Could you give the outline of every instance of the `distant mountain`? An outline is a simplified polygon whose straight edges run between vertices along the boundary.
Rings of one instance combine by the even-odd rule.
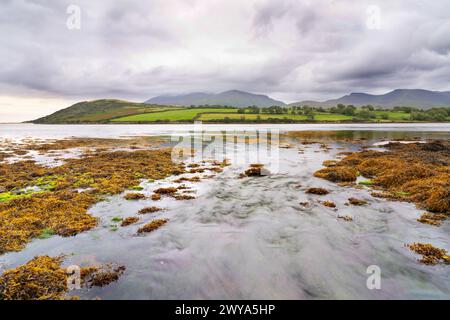
[[[135,115],[184,109],[184,106],[199,105],[244,107],[255,105],[260,107],[285,106],[283,102],[272,99],[265,95],[259,95],[237,90],[233,90],[216,94],[196,93],[174,96],[159,96],[142,103],[111,99],[105,99],[80,102],[47,116],[30,122],[35,123],[108,123],[120,118]],[[398,89],[383,95],[374,95],[363,93],[353,93],[337,99],[328,100],[323,102],[311,101],[301,101],[290,105],[302,106],[306,105],[330,107],[339,104],[360,106],[370,104],[374,106],[390,107],[399,106],[411,106],[426,109],[434,107],[450,106],[450,92],[441,92],[421,90]]]
[[[193,93],[182,95],[172,95],[159,96],[149,99],[145,103],[164,105],[177,105],[181,106],[202,105],[223,105],[239,107],[245,107],[255,105],[260,107],[283,106],[286,104],[280,101],[275,100],[265,95],[252,94],[252,93],[236,90],[231,90],[216,94],[200,93]]]
[[[397,89],[386,94],[380,95],[374,95],[363,93],[352,93],[337,99],[333,99],[321,102],[315,101],[302,101],[289,104],[299,106],[307,105],[312,106],[325,106],[323,107],[335,106],[338,104],[353,105],[358,106],[370,104],[374,106],[380,106],[390,108],[397,106],[405,106],[416,107],[424,109],[428,109],[434,107],[450,106],[450,92],[431,91],[419,89]]]

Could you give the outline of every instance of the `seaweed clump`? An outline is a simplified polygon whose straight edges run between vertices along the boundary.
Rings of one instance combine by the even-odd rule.
[[[191,182],[198,182],[202,179],[198,176],[194,176],[189,178],[187,177],[181,177],[173,182],[176,182],[174,183]]]
[[[450,263],[450,258],[447,254],[447,251],[444,249],[437,248],[430,244],[414,243],[406,245],[408,248],[418,254],[422,255],[422,258],[418,261],[427,265],[435,265],[442,261],[446,263]]]
[[[422,223],[436,226],[440,226],[442,223],[442,221],[446,220],[448,217],[448,215],[441,214],[424,213],[422,216],[417,219],[417,221]]]
[[[34,299],[41,300],[57,300],[62,299],[67,290],[67,274],[65,270],[60,267],[63,259],[59,257],[54,258],[46,256],[40,256],[33,259],[27,263],[14,269],[5,271],[0,277],[0,300],[30,300]]]
[[[108,285],[113,282],[117,281],[127,268],[124,266],[115,266],[111,264],[106,264],[108,265],[103,265],[99,267],[92,267],[86,268],[81,271],[81,277],[84,285],[88,287],[103,287]]]
[[[367,201],[355,198],[349,198],[349,200],[348,198],[349,204],[357,206],[362,206],[367,204]]]
[[[83,231],[89,230],[97,225],[97,219],[87,213],[88,208],[97,201],[93,195],[83,192],[82,193],[71,191],[57,191],[37,194],[31,197],[16,199],[0,204],[0,254],[11,251],[18,251],[22,249],[30,239],[40,236],[44,230],[52,230],[53,233],[64,237],[71,236]]]
[[[128,193],[123,197],[127,200],[136,200],[145,199],[145,195],[141,193]]]
[[[68,290],[68,275],[67,270],[61,267],[63,261],[63,257],[37,256],[25,264],[13,269],[5,271],[0,277],[0,300],[57,300],[66,299],[65,295]],[[125,266],[113,266],[111,263],[106,265],[81,268],[80,273],[82,285],[89,287],[98,286],[102,287],[118,280],[125,270]]]
[[[159,188],[155,190],[154,191],[155,194],[160,194],[169,195],[177,192],[177,188],[173,187],[169,187],[165,188]]]
[[[324,206],[332,208],[336,208],[336,206],[335,202],[331,201],[323,201],[321,202]]]
[[[338,161],[336,160],[327,160],[323,162],[322,165],[326,167],[335,167],[337,165]]]
[[[371,150],[366,150],[352,153],[337,163],[335,167],[321,169],[315,173],[315,176],[336,182],[347,180],[354,181],[358,173],[371,180],[371,187],[382,191],[373,195],[395,200],[414,202],[420,207],[432,213],[445,214],[450,213],[450,141],[432,141],[425,143],[411,143],[407,144],[397,143],[390,143],[384,146],[387,150],[383,152]]]
[[[137,217],[128,217],[124,219],[121,224],[122,227],[128,226],[135,223],[139,221],[139,218]]]
[[[139,210],[138,214],[142,214],[140,215],[151,213],[157,212],[162,210],[161,208],[154,206],[150,206],[152,207],[146,207],[140,210]]]
[[[157,201],[161,199],[161,195],[157,193],[153,193],[155,194],[152,194],[151,198],[153,201]]]
[[[179,194],[177,193],[173,195],[173,198],[177,200],[190,200],[197,199],[194,196],[186,194]]]
[[[152,232],[153,231],[159,228],[165,224],[170,220],[167,219],[157,219],[153,220],[149,223],[138,229],[137,233],[139,234]]]
[[[329,194],[329,191],[327,189],[314,187],[306,190],[306,193],[318,195],[325,195]]]
[[[328,180],[334,182],[352,182],[356,181],[357,177],[357,172],[355,169],[342,166],[334,165],[334,166],[322,169],[314,173],[314,176]]]

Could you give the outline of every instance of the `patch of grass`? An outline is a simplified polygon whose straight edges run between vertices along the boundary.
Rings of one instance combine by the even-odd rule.
[[[18,194],[10,192],[2,192],[4,193],[0,193],[0,203],[2,202],[6,202],[11,200],[18,199],[26,197],[30,197],[33,193],[26,193]]]
[[[367,186],[371,186],[375,183],[371,180],[362,180],[364,181],[359,181],[358,184]]]
[[[51,237],[55,234],[53,230],[48,228],[47,228],[43,230],[42,230],[41,234],[36,238],[40,239],[47,239]]]

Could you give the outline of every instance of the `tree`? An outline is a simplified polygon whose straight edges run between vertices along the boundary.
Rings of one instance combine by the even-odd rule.
[[[344,112],[346,108],[346,106],[342,104],[338,104],[337,107],[337,113],[344,114]]]
[[[304,109],[304,113],[307,117],[308,120],[314,120],[315,116],[314,110],[311,108],[306,108],[308,109]]]
[[[359,118],[364,119],[366,120],[374,117],[375,115],[375,114],[367,109],[360,109],[362,110],[358,111],[357,116]]]
[[[254,106],[249,106],[248,109],[249,109],[249,113],[255,114],[259,114],[260,113],[260,109],[256,106],[252,105]]]
[[[355,110],[356,110],[355,106],[351,105],[347,105],[343,111],[343,114],[348,116],[352,116],[355,115]]]

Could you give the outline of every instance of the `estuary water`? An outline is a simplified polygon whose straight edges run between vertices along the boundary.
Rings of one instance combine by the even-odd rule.
[[[381,132],[415,132],[419,135],[431,132],[450,132],[450,124],[446,123],[430,123],[424,124],[416,123],[394,124],[251,124],[247,125],[235,124],[172,124],[124,125],[120,124],[114,125],[47,125],[21,124],[0,124],[0,138],[7,138],[11,139],[22,138],[34,138],[55,139],[73,137],[110,138],[115,138],[127,136],[170,135],[175,133],[177,134],[197,130],[205,130],[210,132],[228,130],[242,131],[249,130],[269,130],[292,131],[358,131]]]
[[[379,148],[376,143],[393,139],[400,140],[450,139],[449,124],[323,125],[202,125],[106,125],[49,125],[9,124],[0,126],[0,139],[88,137],[109,138],[132,136],[195,136],[204,129],[211,136],[218,132],[268,130],[282,134],[291,131],[311,131],[311,142],[285,137],[276,150],[276,165],[263,177],[237,178],[248,166],[248,161],[237,161],[246,153],[253,154],[257,152],[255,144],[237,139],[233,145],[225,145],[223,152],[229,157],[240,143],[246,146],[223,172],[197,183],[186,183],[195,190],[196,199],[183,202],[166,197],[156,203],[151,200],[125,201],[121,195],[113,196],[93,206],[88,212],[102,219],[98,227],[70,238],[55,237],[31,242],[23,251],[0,255],[0,268],[8,269],[24,263],[38,255],[66,255],[64,266],[114,262],[127,267],[119,281],[103,288],[76,290],[69,293],[87,299],[245,299],[450,299],[450,268],[444,265],[428,266],[418,263],[418,256],[406,248],[405,244],[416,242],[429,243],[450,251],[450,224],[447,220],[440,228],[422,224],[415,221],[423,212],[410,203],[394,202],[372,197],[370,188],[343,187],[313,176],[324,160],[337,159],[340,152],[360,150],[362,144]],[[162,207],[163,211],[143,217],[141,223],[112,231],[112,218],[135,216],[137,211],[152,204]],[[144,236],[136,236],[138,227],[155,218],[166,218],[170,221],[161,228]],[[175,176],[159,181],[142,181],[143,193],[150,196],[157,187],[174,185]],[[367,282],[370,266],[378,266],[381,273],[381,288],[369,289]],[[331,191],[330,195],[320,196],[304,193],[308,187],[322,187]],[[366,200],[368,205],[360,207],[345,205],[350,197]],[[335,201],[337,208],[330,208],[321,204],[323,200]],[[344,221],[341,216],[351,216],[354,221]],[[334,132],[331,136],[322,135],[322,131]]]

